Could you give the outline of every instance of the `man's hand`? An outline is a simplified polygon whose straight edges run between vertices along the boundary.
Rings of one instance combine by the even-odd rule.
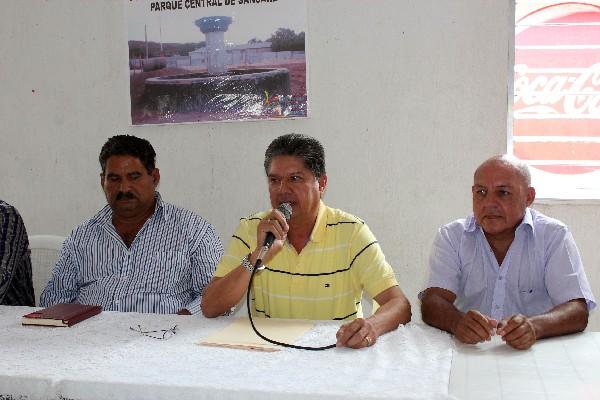
[[[516,349],[523,350],[530,348],[535,343],[537,338],[536,334],[536,330],[531,320],[527,317],[521,314],[517,314],[505,319],[504,319],[498,323],[497,334],[501,336],[504,341],[510,346]]]
[[[399,286],[393,286],[376,295],[373,299],[380,306],[375,313],[366,319],[362,318],[358,318],[341,326],[336,335],[337,341],[336,346],[341,347],[359,348],[368,347],[374,344],[379,336],[397,328],[400,323],[405,324],[409,322],[411,318],[411,308],[408,300],[403,293]]]
[[[284,215],[278,209],[273,209],[270,214],[260,221],[257,227],[257,248],[253,253],[253,257],[250,258],[253,262],[260,252],[265,241],[267,233],[271,232],[274,236],[275,240],[267,253],[262,260],[264,265],[277,254],[281,249],[286,238],[289,227]]]
[[[357,318],[351,322],[342,325],[336,334],[337,341],[336,346],[341,347],[359,348],[368,347],[374,344],[377,339],[377,334],[372,324],[368,320],[361,318]]]
[[[470,310],[458,319],[452,331],[452,332],[459,341],[469,344],[475,344],[485,341],[489,341],[494,333],[494,329],[497,325],[497,321],[488,317],[476,310]]]

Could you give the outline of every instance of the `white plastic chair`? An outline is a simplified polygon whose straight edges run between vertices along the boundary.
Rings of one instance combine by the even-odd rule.
[[[62,247],[65,237],[53,235],[33,235],[29,237],[29,247],[31,251],[32,274],[33,284],[35,295],[35,304],[39,306],[39,301],[41,293],[49,281],[52,271],[57,261],[59,253]]]

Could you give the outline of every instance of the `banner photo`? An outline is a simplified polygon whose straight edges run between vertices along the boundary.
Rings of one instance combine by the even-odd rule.
[[[132,0],[127,3],[131,111],[132,125],[188,123],[218,121],[303,118],[308,116],[308,100],[306,78],[306,0],[186,0],[164,1]]]

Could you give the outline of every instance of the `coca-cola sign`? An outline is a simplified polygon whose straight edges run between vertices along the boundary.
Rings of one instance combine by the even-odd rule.
[[[525,9],[532,6],[518,4],[517,26],[515,40],[515,50],[513,152],[519,158],[530,161],[534,167],[548,172],[564,174],[578,174],[600,169],[600,5],[587,3],[564,3],[548,2],[542,6],[536,1],[537,9]]]
[[[519,117],[525,117],[533,115],[540,116],[548,116],[567,115],[572,118],[584,117],[589,118],[597,118],[600,114],[600,93],[598,89],[600,85],[600,62],[578,72],[557,72],[545,74],[538,70],[531,71],[527,66],[516,65],[515,70],[515,81],[514,116]]]

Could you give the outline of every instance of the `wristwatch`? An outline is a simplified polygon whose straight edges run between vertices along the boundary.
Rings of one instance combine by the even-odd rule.
[[[250,254],[249,252],[241,261],[241,265],[251,274],[253,273],[254,267],[249,258],[250,258]]]

